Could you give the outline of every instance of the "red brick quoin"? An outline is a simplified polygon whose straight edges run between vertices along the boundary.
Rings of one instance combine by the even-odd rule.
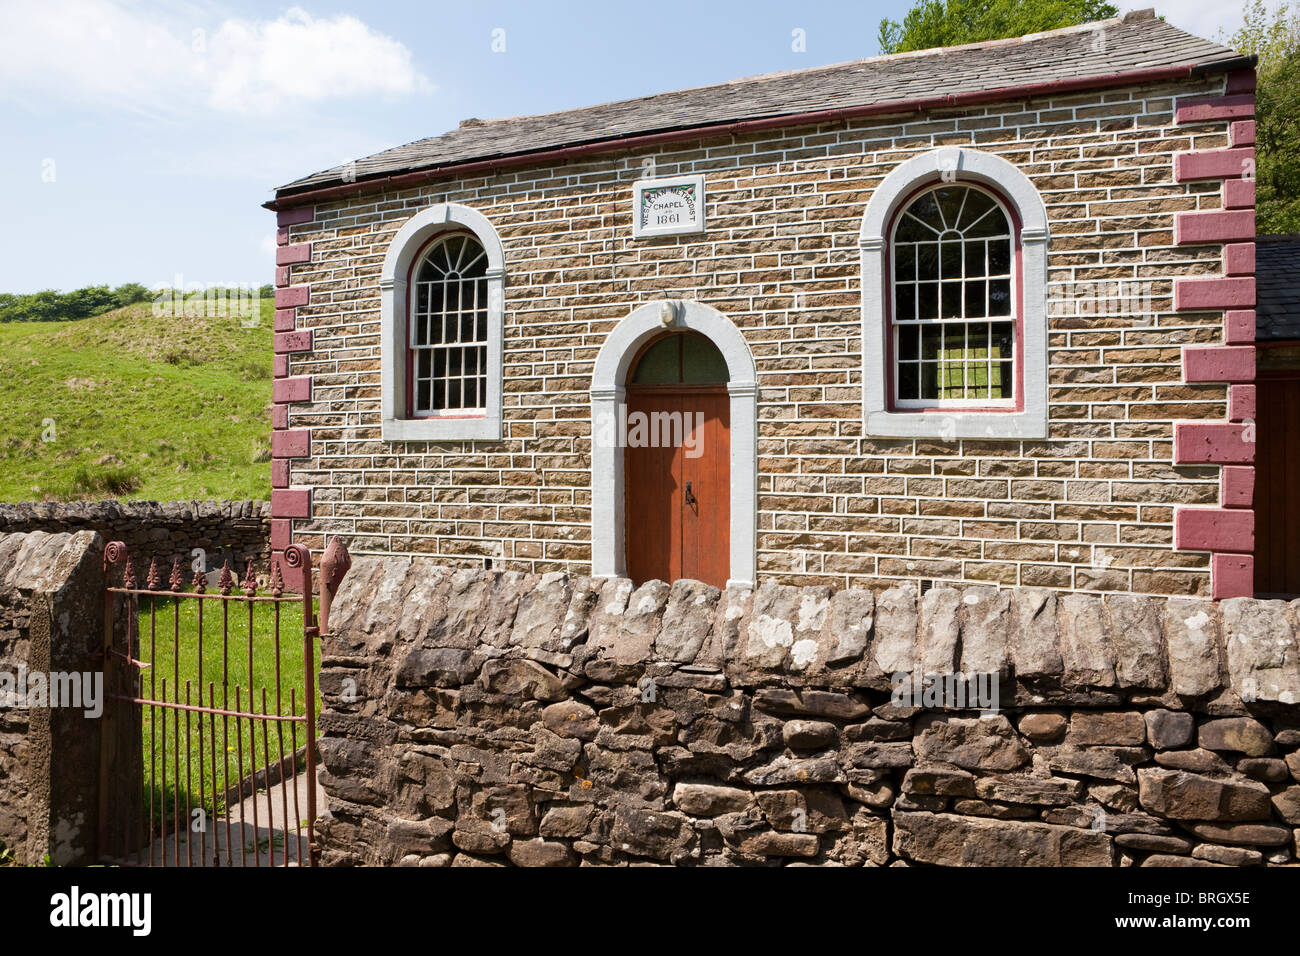
[[[1229,148],[1184,152],[1175,156],[1175,178],[1178,182],[1222,179],[1222,209],[1179,213],[1175,222],[1175,242],[1180,245],[1222,244],[1222,276],[1176,279],[1173,304],[1178,311],[1224,310],[1223,345],[1184,347],[1182,376],[1187,383],[1219,382],[1227,384],[1228,421],[1222,423],[1184,422],[1175,423],[1175,465],[1220,464],[1220,507],[1178,506],[1174,516],[1175,549],[1211,552],[1211,586],[1214,599],[1254,595],[1254,429],[1255,379],[1255,122],[1255,72],[1248,70],[1229,75],[1223,96],[1186,98],[1176,105],[1176,121],[1181,124],[1226,128]]]
[[[274,366],[272,431],[272,497],[271,547],[274,558],[280,560],[286,587],[292,590],[302,590],[302,572],[283,563],[284,550],[292,541],[293,521],[311,518],[311,489],[291,487],[291,459],[309,456],[311,443],[310,428],[289,428],[292,404],[311,401],[311,376],[290,376],[292,354],[311,351],[313,339],[311,330],[297,328],[297,310],[309,303],[309,286],[291,286],[291,271],[294,266],[310,263],[312,256],[312,242],[292,242],[294,227],[311,224],[315,217],[312,205],[277,211],[276,294],[274,321]]]

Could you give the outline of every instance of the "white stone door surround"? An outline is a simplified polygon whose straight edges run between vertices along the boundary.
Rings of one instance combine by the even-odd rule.
[[[697,301],[660,299],[648,302],[631,311],[609,334],[595,361],[590,392],[592,412],[592,573],[594,577],[618,577],[626,574],[624,450],[618,430],[619,406],[625,403],[625,383],[633,361],[644,343],[666,331],[692,331],[705,336],[719,349],[728,367],[730,407],[730,570],[727,586],[754,587],[756,572],[756,443],[758,387],[753,356],[740,330],[720,311]]]

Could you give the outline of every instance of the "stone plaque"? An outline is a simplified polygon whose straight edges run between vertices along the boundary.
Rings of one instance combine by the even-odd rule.
[[[705,231],[705,193],[704,176],[699,175],[685,177],[642,180],[635,183],[633,190],[633,238],[646,238],[665,235],[701,233]]]

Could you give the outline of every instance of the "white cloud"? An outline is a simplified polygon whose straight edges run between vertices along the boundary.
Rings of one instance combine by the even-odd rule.
[[[118,5],[87,0],[55,0],[51,3],[14,5],[5,10],[5,29],[0,34],[0,94],[29,106],[55,99],[114,103],[125,108],[147,112],[165,110],[176,93],[176,82],[183,87],[192,68],[187,45],[180,43],[177,35],[158,21]],[[163,83],[169,75],[176,78],[172,85]]]
[[[267,233],[260,241],[259,246],[262,253],[274,261],[277,247],[276,237],[274,233]]]
[[[411,53],[402,43],[375,32],[355,18],[343,15],[330,20],[314,18],[297,6],[275,21],[226,20],[212,39],[210,61],[204,64],[211,81],[209,101],[215,108],[240,112],[270,112],[286,101],[310,101],[364,95],[406,95],[432,92],[432,84],[411,65]]]
[[[199,107],[240,114],[270,114],[289,107],[343,98],[407,96],[432,92],[434,86],[413,64],[409,48],[348,15],[317,19],[296,6],[274,20],[217,19],[210,8],[189,7],[162,14],[123,0],[51,0],[5,10],[5,28],[0,34],[0,95],[35,109],[52,100],[111,106],[151,114],[189,113]]]

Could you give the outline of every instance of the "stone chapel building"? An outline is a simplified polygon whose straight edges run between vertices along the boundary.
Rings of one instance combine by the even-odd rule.
[[[862,587],[949,582],[1229,598],[1255,591],[1255,287],[1254,60],[1142,13],[1026,37],[799,70],[534,117],[464,121],[458,129],[302,178],[275,191],[278,222],[273,451],[273,549],[342,535],[352,552],[420,555],[449,565],[751,586],[765,581]]]

